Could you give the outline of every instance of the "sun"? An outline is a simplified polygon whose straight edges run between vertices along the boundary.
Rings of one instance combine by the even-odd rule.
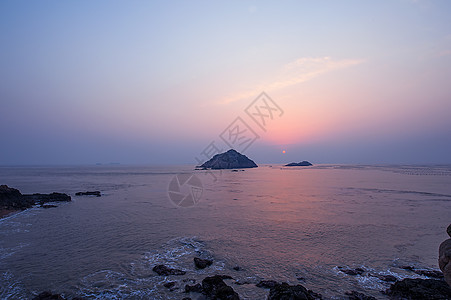
[[[287,151],[283,150],[282,153],[285,154],[286,152]]]

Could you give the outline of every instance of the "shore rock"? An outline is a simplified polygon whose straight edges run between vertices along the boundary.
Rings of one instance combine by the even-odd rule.
[[[447,282],[450,287],[451,287],[451,238],[450,238],[441,243],[439,247],[439,265],[440,269],[443,273],[445,281]],[[451,237],[451,223],[447,228],[447,232],[450,237]]]
[[[36,204],[42,205],[48,202],[62,202],[71,201],[71,197],[69,195],[61,193],[41,194],[22,194],[18,189],[11,188],[6,185],[0,185],[0,208],[4,209],[8,209],[23,210],[31,207]]]
[[[314,165],[307,161],[303,161],[298,163],[294,162],[291,163],[284,165],[288,167],[295,166],[310,166]]]
[[[155,272],[159,275],[167,276],[170,275],[183,275],[187,272],[177,269],[170,268],[164,265],[158,265],[154,267],[153,270]]]
[[[234,291],[232,287],[228,286],[223,280],[222,276],[216,275],[215,276],[207,277],[203,279],[202,284],[203,293],[209,298],[214,299],[219,299],[236,300],[240,299],[238,294]]]
[[[447,284],[447,283],[441,280],[431,279],[413,279],[407,278],[400,281],[398,281],[391,285],[389,289],[385,292],[391,297],[397,299],[410,299],[414,300],[433,299],[451,299],[451,288]]]
[[[267,299],[270,300],[311,300],[322,299],[322,296],[310,290],[307,290],[304,286],[300,285],[290,285],[286,283],[278,284],[271,288]]]
[[[185,285],[185,293],[195,292],[198,293],[202,293],[203,291],[202,285],[198,283],[194,285]]]
[[[67,300],[59,294],[54,294],[48,291],[43,291],[45,292],[42,292],[38,295],[33,298],[33,300]],[[71,299],[74,300],[83,300],[86,298],[79,297],[75,297]]]
[[[77,196],[92,196],[101,197],[101,192],[99,191],[88,191],[84,192],[78,192],[74,194]]]
[[[197,269],[203,269],[211,265],[212,265],[213,261],[212,260],[197,258],[199,257],[195,257],[194,259],[194,263]]]
[[[349,268],[338,266],[338,269],[342,272],[348,275],[354,276],[358,275],[362,275],[365,271],[364,269],[360,268],[351,269]]]
[[[269,288],[272,288],[279,284],[276,281],[272,280],[264,280],[260,281],[256,286],[258,287],[271,289]]]
[[[368,276],[376,277],[381,280],[387,282],[396,282],[397,280],[397,278],[396,277],[392,275],[388,275],[374,274],[371,273],[367,275],[370,275]]]
[[[255,162],[251,160],[246,156],[241,154],[233,149],[231,149],[226,152],[216,155],[208,161],[204,163],[198,168],[217,169],[234,169],[249,168],[253,168],[258,167]]]
[[[378,300],[374,297],[365,295],[365,294],[355,291],[349,291],[351,292],[346,292],[345,295],[347,295],[349,300]]]

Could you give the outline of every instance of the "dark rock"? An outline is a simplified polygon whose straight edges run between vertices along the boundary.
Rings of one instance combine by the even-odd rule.
[[[38,193],[32,194],[23,195],[24,198],[32,201],[36,204],[41,204],[41,205],[48,202],[67,202],[71,201],[71,197],[68,195],[63,193],[59,193],[53,192],[55,193],[47,194],[42,194]]]
[[[48,291],[43,291],[45,292],[41,292],[40,294],[33,298],[33,300],[66,300],[59,294],[54,294]]]
[[[36,204],[40,204],[41,205],[47,202],[71,201],[71,197],[66,194],[61,193],[41,194],[37,194],[27,195],[21,194],[19,190],[9,187],[5,185],[0,185],[0,208],[2,209],[23,210],[31,207]]]
[[[202,293],[203,291],[202,285],[198,283],[199,284],[191,285],[185,285],[185,293],[194,292],[198,293]]]
[[[233,149],[231,149],[226,152],[216,155],[208,161],[201,165],[200,168],[219,169],[226,169],[247,168],[252,168],[259,167],[255,163],[246,156],[241,154]]]
[[[212,260],[197,258],[199,257],[195,257],[194,259],[194,263],[197,268],[199,269],[203,269],[211,265],[213,262]]]
[[[30,199],[24,198],[20,191],[16,189],[8,187],[7,185],[0,185],[0,208],[4,209],[21,210],[25,209],[30,208],[34,205],[34,201]]]
[[[232,287],[228,286],[223,280],[222,276],[214,275],[216,276],[207,277],[203,279],[202,283],[203,293],[208,297],[212,299],[220,299],[235,300],[239,299],[238,294],[234,291]]]
[[[369,276],[376,277],[381,280],[387,282],[393,282],[397,281],[397,278],[395,276],[391,275],[372,274],[370,272]]]
[[[101,196],[101,192],[99,191],[87,191],[85,192],[78,192],[74,194],[77,196],[94,196],[99,197]]]
[[[420,300],[427,299],[451,299],[451,289],[445,282],[441,280],[431,279],[412,279],[408,278],[396,282],[390,286],[390,288],[385,292],[390,296],[395,298],[408,299],[416,299]]]
[[[439,261],[438,259],[440,269],[443,273],[445,281],[447,282],[450,287],[451,287],[451,238],[442,242],[439,247]],[[447,232],[450,237],[451,237],[451,223],[447,228]]]
[[[232,279],[233,281],[234,278],[228,275],[215,275],[218,276],[222,279]]]
[[[163,286],[169,289],[173,288],[174,287],[176,283],[175,281],[170,281],[172,282],[168,282],[164,284],[163,285]]]
[[[295,166],[311,166],[313,165],[309,162],[307,161],[304,161],[297,163],[294,162],[284,165],[288,167]]]
[[[264,280],[260,281],[256,286],[258,287],[271,289],[269,288],[272,288],[279,284],[276,281],[272,280]]]
[[[400,268],[405,270],[414,271],[415,268],[411,266],[400,266]]]
[[[271,288],[267,299],[270,300],[309,300],[322,299],[321,295],[313,292],[313,291],[307,289],[301,285],[290,285],[286,283],[277,284]]]
[[[442,279],[444,278],[444,274],[440,271],[434,270],[425,270],[417,269],[413,271],[416,272],[414,273],[421,275],[437,279]]]
[[[59,207],[55,205],[45,204],[44,204],[40,206],[42,207],[40,208],[46,208],[44,209]]]
[[[378,300],[374,297],[365,295],[365,294],[357,292],[358,291],[351,291],[349,292],[345,292],[346,296],[347,295],[349,300]]]
[[[338,269],[342,272],[348,275],[354,276],[359,275],[361,275],[366,271],[361,268],[358,268],[352,269],[339,266]]]
[[[244,282],[240,281],[238,281],[238,280],[234,282],[234,284],[239,285],[251,284],[251,282],[247,281],[242,281]]]
[[[241,269],[239,266],[235,266],[234,265],[233,270],[238,271],[242,270]]]
[[[178,269],[173,269],[168,267],[164,265],[158,265],[154,267],[153,270],[155,272],[159,275],[167,276],[170,275],[182,275],[186,274],[186,272]]]
[[[189,297],[185,297],[183,298],[181,299],[183,300],[193,300]]]

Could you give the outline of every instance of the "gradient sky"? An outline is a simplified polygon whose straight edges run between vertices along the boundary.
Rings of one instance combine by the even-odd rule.
[[[0,156],[0,164],[83,164],[116,162],[153,164],[196,163],[194,158],[212,141],[220,141],[219,134],[239,115],[261,136],[245,153],[259,164],[308,160],[314,163],[451,163],[451,1],[407,0],[375,1],[65,1],[4,1],[0,2]],[[243,111],[263,90],[285,111],[282,116],[271,121],[264,133]]]

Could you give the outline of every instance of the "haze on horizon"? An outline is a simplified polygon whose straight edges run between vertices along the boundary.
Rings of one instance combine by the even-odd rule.
[[[451,2],[444,0],[395,0],[391,1],[171,1],[46,1],[40,2],[0,1],[0,132],[2,139],[0,150],[0,165],[124,163],[163,164],[196,163],[195,159],[213,141],[220,141],[219,136],[237,116],[245,120],[260,137],[244,153],[258,163],[277,163],[306,160],[316,163],[451,163],[451,18]],[[245,109],[264,90],[283,110],[283,115],[272,120],[264,132],[246,115]]]

